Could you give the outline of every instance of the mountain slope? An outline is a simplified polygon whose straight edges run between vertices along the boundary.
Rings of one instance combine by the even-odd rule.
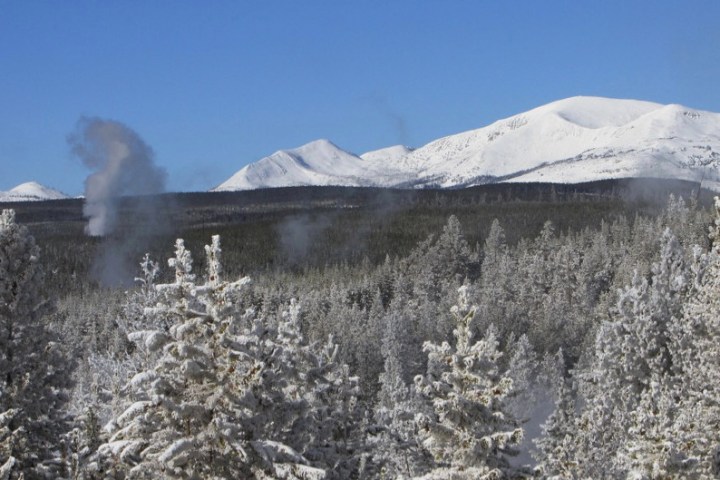
[[[319,185],[341,185],[345,186],[372,185],[372,180],[365,179],[370,172],[362,168],[362,159],[342,150],[327,140],[318,140],[295,149],[279,151],[245,167],[213,190],[216,191],[226,191],[288,186]]]
[[[68,196],[58,191],[35,182],[28,182],[17,186],[8,191],[0,192],[0,202],[38,201],[47,200],[56,200],[69,198]]]
[[[536,182],[573,183],[611,178],[644,177],[675,178],[686,180],[702,180],[711,186],[720,186],[720,114],[696,110],[678,105],[663,105],[651,102],[590,97],[571,97],[498,121],[485,127],[441,138],[415,150],[395,146],[356,156],[343,151],[326,141],[314,142],[298,149],[279,152],[246,167],[217,189],[240,190],[273,186],[314,185],[396,186],[422,188],[431,186],[448,188],[499,182]]]
[[[690,109],[677,105],[663,105],[637,101],[577,97],[556,102],[495,123],[487,127],[438,140],[413,152],[417,163],[421,168],[419,184],[433,183],[445,187],[499,181],[545,181],[562,183],[624,177],[651,176],[692,180],[709,174],[716,179],[720,148],[720,115]],[[711,166],[710,172],[703,172],[699,166]]]
[[[393,146],[365,153],[359,156],[365,161],[375,165],[382,164],[388,164],[395,165],[406,156],[413,152],[413,149],[409,147],[400,145]]]

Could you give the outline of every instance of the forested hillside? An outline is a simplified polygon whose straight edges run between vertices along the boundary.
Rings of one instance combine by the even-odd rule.
[[[51,209],[19,205],[0,216],[0,365],[5,383],[0,392],[0,478],[283,478],[287,479],[402,478],[446,479],[511,478],[716,478],[720,471],[719,345],[720,203],[708,208],[696,193],[667,196],[666,189],[614,184],[583,189],[496,186],[448,193],[327,189],[301,196],[289,188],[271,201],[252,191],[234,203],[211,196],[164,198],[153,216],[139,215],[130,198],[121,217],[121,233],[111,238],[82,237],[82,219],[73,200],[60,202]],[[95,262],[107,254],[133,257],[135,282],[104,284]]]

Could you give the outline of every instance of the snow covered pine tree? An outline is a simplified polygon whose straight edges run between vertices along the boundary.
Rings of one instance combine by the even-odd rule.
[[[512,380],[500,373],[497,363],[501,355],[498,349],[498,342],[491,330],[482,340],[474,341],[475,334],[473,320],[476,309],[468,305],[467,286],[459,289],[459,304],[451,309],[458,325],[454,332],[457,344],[453,347],[444,341],[441,345],[426,342],[424,348],[428,353],[428,375],[415,377],[416,388],[434,405],[433,415],[418,415],[416,419],[424,447],[431,453],[435,460],[434,468],[422,478],[428,480],[496,479],[521,477],[526,471],[511,466],[508,458],[518,453],[514,448],[523,439],[523,430],[509,412],[505,401],[512,390]]]
[[[701,258],[702,270],[696,278],[696,287],[691,293],[685,305],[683,318],[679,325],[683,330],[677,343],[682,367],[681,381],[674,391],[680,399],[671,427],[666,429],[650,451],[661,454],[664,468],[672,473],[680,471],[685,474],[685,478],[711,479],[720,477],[720,197],[715,197],[716,219],[710,230],[711,250]],[[663,396],[658,395],[658,399],[653,402],[662,405]],[[674,392],[670,387],[664,387],[666,391]],[[658,443],[663,448],[657,448]]]
[[[2,382],[0,395],[0,478],[58,478],[61,470],[59,446],[61,434],[68,429],[68,422],[61,408],[67,400],[68,374],[64,369],[69,363],[42,320],[52,311],[52,303],[42,296],[43,272],[38,262],[39,249],[25,227],[16,224],[14,210],[3,210],[0,216],[0,371]]]
[[[336,363],[337,345],[329,341],[319,353],[304,342],[299,332],[298,305],[294,304],[278,323],[258,317],[252,309],[243,311],[238,296],[250,281],[247,277],[231,283],[222,280],[219,237],[215,236],[211,245],[206,247],[208,271],[205,284],[195,285],[191,257],[182,240],[177,240],[175,256],[168,262],[175,270],[175,282],[157,285],[157,304],[145,309],[146,313],[164,319],[173,318],[168,331],[146,330],[133,333],[130,337],[142,347],[161,353],[126,385],[128,407],[108,425],[111,435],[88,467],[88,472],[101,478],[264,479],[297,479],[348,478],[361,461],[356,454],[362,441],[353,430],[361,418],[357,406],[357,378],[349,377],[346,366]]]
[[[196,286],[192,268],[192,259],[182,240],[177,240],[175,255],[168,264],[175,269],[175,282],[157,285],[158,303],[146,309],[147,314],[176,319],[168,331],[141,331],[131,334],[131,338],[148,349],[162,352],[157,361],[132,378],[127,387],[130,403],[127,409],[109,424],[112,435],[107,443],[99,448],[97,459],[90,469],[107,478],[281,478],[295,478],[295,472],[303,470],[311,477],[319,478],[323,472],[304,466],[305,461],[289,447],[262,437],[264,415],[260,406],[282,400],[268,395],[282,395],[282,390],[269,387],[266,383],[280,381],[272,366],[273,358],[261,358],[256,351],[263,350],[265,329],[255,321],[250,329],[245,326],[249,319],[238,314],[235,302],[240,291],[250,280],[246,277],[231,283],[222,280],[219,237],[215,236],[211,246],[207,246],[208,267],[206,284]],[[269,355],[277,354],[280,349],[269,349]]]

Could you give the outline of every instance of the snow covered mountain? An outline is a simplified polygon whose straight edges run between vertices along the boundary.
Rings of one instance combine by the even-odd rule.
[[[327,140],[318,140],[295,149],[279,151],[245,167],[215,189],[219,191],[226,190],[242,190],[293,185],[370,185],[372,180],[365,181],[365,177],[372,176],[378,172],[367,172],[360,164],[355,156],[339,148]]]
[[[485,127],[441,138],[415,150],[399,146],[391,147],[357,156],[344,151],[326,140],[316,141],[294,150],[280,151],[245,167],[215,190],[243,190],[270,187],[309,185],[394,186],[415,188],[436,187],[451,188],[498,182],[539,182],[572,183],[614,178],[649,177],[703,181],[703,186],[720,189],[720,114],[692,109],[678,105],[664,105],[650,102],[592,97],[573,97],[551,103],[491,124]]]
[[[333,185],[338,186],[360,186],[391,185],[405,180],[406,171],[400,169],[396,170],[387,166],[385,160],[391,157],[402,157],[410,150],[385,149],[374,154],[368,153],[368,158],[364,159],[341,149],[327,140],[318,140],[295,149],[278,151],[270,156],[248,165],[239,171],[226,181],[214,189],[214,191],[248,190],[261,188],[310,185],[323,186]]]
[[[70,197],[58,191],[34,182],[28,182],[17,186],[8,191],[0,192],[0,202],[11,202],[32,201],[51,200],[66,199]]]

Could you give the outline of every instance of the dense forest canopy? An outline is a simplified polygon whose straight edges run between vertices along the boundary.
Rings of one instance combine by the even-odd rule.
[[[286,189],[238,194],[192,194],[123,200],[117,233],[107,237],[84,236],[80,201],[9,205],[0,218],[0,366],[5,384],[0,393],[0,478],[717,478],[720,451],[718,281],[720,265],[718,208],[691,184],[635,181],[573,186],[490,186],[453,191],[384,191],[377,189]]]

